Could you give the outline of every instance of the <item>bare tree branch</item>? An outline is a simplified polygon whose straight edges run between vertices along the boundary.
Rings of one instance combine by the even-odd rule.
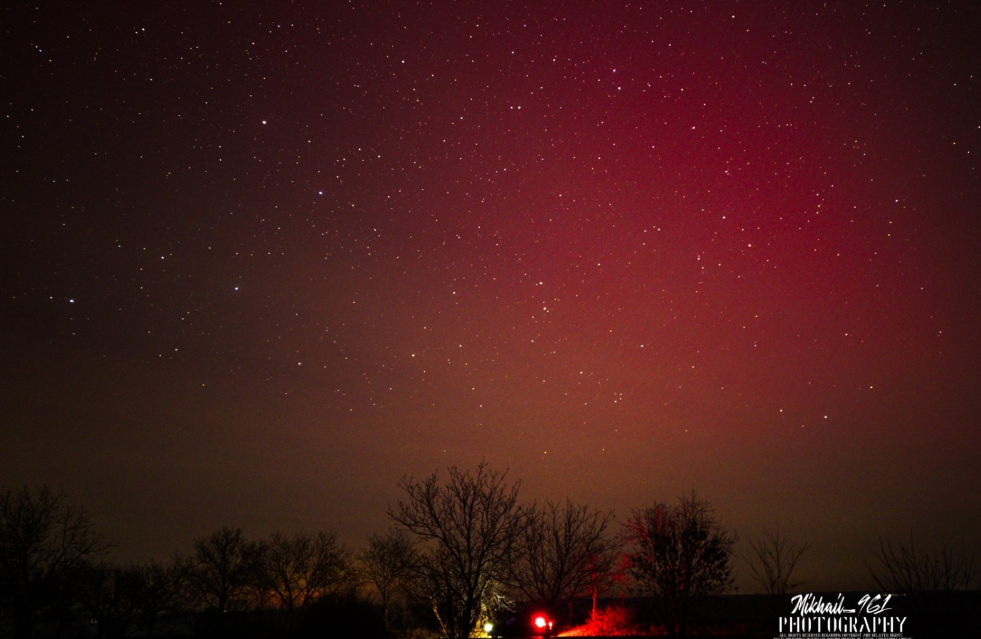
[[[766,593],[773,595],[784,595],[802,585],[803,582],[791,583],[790,579],[801,557],[808,547],[807,543],[800,544],[782,535],[777,527],[772,531],[764,527],[761,537],[748,539],[750,549],[740,555],[750,568],[753,579],[761,585]]]

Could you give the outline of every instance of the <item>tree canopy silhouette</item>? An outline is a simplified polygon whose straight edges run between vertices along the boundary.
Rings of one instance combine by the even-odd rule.
[[[379,593],[385,630],[390,631],[390,609],[393,599],[399,592],[410,589],[418,570],[419,558],[413,542],[403,530],[391,529],[383,536],[373,534],[368,539],[368,545],[357,556],[359,574],[361,578],[373,587]]]
[[[187,562],[187,575],[190,588],[200,606],[222,612],[247,607],[262,579],[262,560],[265,549],[262,544],[248,540],[241,528],[224,527],[208,536],[194,541],[193,552]]]
[[[699,498],[694,491],[689,495],[680,497],[676,505],[656,502],[651,506],[635,511],[626,523],[627,539],[633,546],[629,554],[630,570],[640,588],[654,598],[655,608],[669,636],[684,635],[690,603],[708,595],[724,592],[733,583],[731,559],[736,538],[715,515],[709,503]]]
[[[320,532],[316,534],[299,533],[289,537],[277,531],[268,540],[263,559],[263,584],[271,590],[292,621],[296,613],[307,609],[323,596],[339,591],[348,582],[350,565],[350,552],[338,543],[334,533]]]
[[[30,636],[39,613],[62,604],[69,607],[70,602],[64,601],[70,590],[77,589],[77,577],[86,561],[100,557],[112,545],[96,532],[86,511],[67,505],[64,493],[55,493],[45,486],[35,490],[25,487],[19,490],[5,489],[0,492],[0,606],[13,616],[15,635],[19,638]]]
[[[522,512],[517,502],[519,483],[509,486],[506,482],[506,474],[491,470],[482,461],[472,473],[449,467],[445,482],[436,472],[421,481],[403,477],[399,485],[405,496],[388,513],[396,524],[416,537],[423,544],[420,562],[421,584],[446,639],[464,639],[475,635],[504,592],[503,587],[510,570],[511,556],[522,525]]]
[[[559,608],[568,604],[574,599],[589,592],[597,577],[610,572],[616,563],[615,543],[609,530],[614,514],[591,509],[586,505],[576,505],[567,499],[563,505],[547,500],[543,506],[536,505],[526,509],[525,523],[519,536],[512,578],[518,589],[532,601],[545,605],[556,615]]]
[[[803,584],[790,582],[802,554],[807,550],[809,544],[797,542],[780,533],[779,527],[772,530],[764,528],[761,537],[748,539],[749,550],[740,555],[750,568],[752,578],[763,587],[766,593],[772,595],[784,595]]]

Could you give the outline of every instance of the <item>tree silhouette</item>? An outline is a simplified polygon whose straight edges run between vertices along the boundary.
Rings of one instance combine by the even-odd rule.
[[[146,634],[147,639],[151,639],[161,614],[178,612],[186,605],[187,571],[178,559],[166,563],[153,561],[133,567],[139,574],[138,610],[140,623]]]
[[[78,586],[77,579],[84,563],[103,554],[112,546],[95,531],[88,514],[83,510],[68,506],[63,493],[55,493],[45,486],[33,491],[25,487],[17,491],[6,489],[0,492],[0,606],[12,614],[15,637],[24,638],[30,636],[39,614],[50,609]]]
[[[764,527],[761,537],[748,539],[750,549],[740,555],[750,568],[753,579],[762,586],[766,593],[772,595],[785,595],[803,583],[791,583],[790,579],[802,554],[807,550],[808,546],[789,539],[776,528],[772,531]]]
[[[642,590],[654,598],[655,608],[669,636],[685,635],[688,610],[691,603],[708,595],[724,592],[732,583],[732,568],[730,564],[735,538],[715,516],[708,502],[698,498],[694,491],[690,495],[680,497],[676,506],[655,502],[652,506],[635,511],[626,524],[627,539],[634,546],[628,555],[631,573]]]
[[[413,542],[403,530],[391,529],[384,536],[372,535],[368,538],[368,545],[357,556],[358,570],[361,577],[378,591],[381,601],[385,632],[390,631],[389,610],[392,602],[397,593],[409,589],[418,569],[419,558]]]
[[[463,639],[478,635],[481,623],[503,597],[503,585],[508,577],[512,551],[521,531],[522,514],[517,502],[519,483],[509,486],[505,483],[506,473],[493,472],[482,462],[473,473],[461,471],[455,467],[448,469],[448,479],[443,482],[437,472],[419,482],[404,477],[399,484],[406,497],[388,512],[395,523],[424,544],[420,564],[421,584],[446,638]]]
[[[608,529],[614,517],[613,513],[594,510],[585,505],[576,505],[567,499],[564,506],[548,500],[540,507],[536,505],[526,509],[525,524],[518,539],[516,557],[513,566],[512,579],[519,590],[532,601],[546,606],[553,614],[576,598],[585,594],[614,568],[617,558],[614,552],[616,545]]]
[[[946,546],[938,552],[925,551],[916,545],[911,532],[908,544],[900,543],[895,545],[888,539],[881,538],[876,565],[866,564],[875,585],[882,593],[898,594],[904,597],[904,607],[916,615],[925,631],[922,635],[932,637],[974,636],[973,618],[976,606],[973,600],[959,596],[975,587],[974,556],[957,556]]]
[[[79,602],[82,608],[96,623],[96,637],[101,638],[117,639],[127,636],[128,632],[138,619],[142,586],[142,575],[137,568],[116,566],[105,561],[84,566],[80,570]]]
[[[949,549],[944,548],[938,553],[930,553],[917,548],[911,533],[909,545],[900,544],[894,547],[889,539],[880,539],[880,548],[877,555],[878,566],[866,565],[876,586],[885,592],[908,594],[925,593],[949,593],[970,588],[974,581],[974,555],[958,559]]]
[[[248,607],[249,601],[255,597],[257,588],[261,585],[262,571],[262,559],[265,549],[261,544],[247,540],[241,528],[224,527],[207,537],[196,540],[193,546],[193,553],[187,561],[187,578],[193,596],[199,605],[225,613],[231,609]]]
[[[263,580],[265,585],[270,588],[293,623],[297,612],[306,610],[323,596],[340,590],[347,581],[350,564],[350,552],[338,543],[334,533],[321,532],[314,534],[298,533],[290,538],[277,531],[268,540],[263,559]]]

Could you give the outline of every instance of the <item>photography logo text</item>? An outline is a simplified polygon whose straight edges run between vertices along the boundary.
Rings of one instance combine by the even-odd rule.
[[[789,616],[781,616],[778,621],[779,639],[803,639],[807,638],[822,639],[904,639],[904,628],[907,618],[896,614],[891,606],[892,595],[862,595],[855,604],[849,605],[844,595],[840,593],[836,599],[829,601],[820,596],[810,593],[794,595],[791,599],[791,610]]]

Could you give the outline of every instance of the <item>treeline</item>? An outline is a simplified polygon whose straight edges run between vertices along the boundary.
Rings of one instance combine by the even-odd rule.
[[[334,623],[335,628],[357,627],[359,636],[385,635],[385,627],[365,591],[366,584],[385,578],[378,551],[401,535],[371,538],[366,549],[355,555],[330,532],[285,534],[277,532],[263,539],[249,539],[241,528],[225,527],[195,541],[190,551],[177,553],[170,560],[121,565],[107,559],[114,544],[96,531],[87,512],[68,505],[65,495],[44,488],[0,491],[0,635],[23,639],[36,636],[106,638],[174,636],[191,634],[209,637],[250,637],[315,634]]]
[[[192,635],[209,639],[325,636],[460,638],[527,634],[533,628],[519,615],[531,605],[549,619],[540,632],[547,635],[580,623],[579,634],[659,633],[674,636],[685,634],[698,603],[731,589],[737,556],[750,568],[750,575],[769,594],[781,599],[801,584],[792,579],[807,546],[772,530],[749,539],[747,552],[735,555],[736,536],[695,492],[635,510],[620,526],[614,526],[614,513],[571,502],[524,503],[519,500],[520,484],[482,463],[472,470],[449,469],[418,480],[408,476],[400,481],[401,498],[388,510],[392,528],[373,536],[356,552],[339,543],[334,532],[276,533],[261,539],[248,538],[241,528],[226,527],[196,540],[190,549],[165,560],[120,566],[107,559],[113,545],[96,531],[87,513],[68,504],[64,495],[45,489],[0,490],[0,637],[85,637],[111,639]],[[952,592],[973,586],[973,563],[955,560],[949,553],[933,554],[884,542],[877,563],[869,568],[873,583],[892,592]],[[600,605],[605,597],[630,593],[634,606]]]

